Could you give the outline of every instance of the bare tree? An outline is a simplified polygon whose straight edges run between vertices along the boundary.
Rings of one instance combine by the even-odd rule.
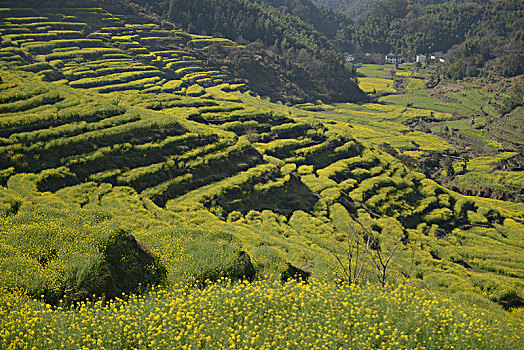
[[[367,267],[373,272],[382,288],[389,282],[395,284],[399,282],[403,284],[410,278],[413,269],[415,254],[414,245],[410,240],[406,231],[387,247],[385,243],[381,243],[353,214],[349,214],[353,221],[360,227],[360,231],[353,227],[352,233],[348,235],[344,245],[336,241],[334,242],[333,253],[342,270],[343,274],[342,278],[351,284],[355,283],[359,283],[363,276],[364,269]],[[409,252],[409,257],[404,256],[406,251]]]
[[[336,241],[335,241],[333,249],[333,254],[341,267],[344,274],[343,279],[347,281],[351,284],[353,283],[357,283],[361,276],[364,267],[368,259],[370,250],[371,238],[370,235],[364,243],[360,236],[356,232],[351,236],[347,236],[347,241],[346,239],[347,246],[343,246]]]
[[[410,241],[401,235],[389,249],[385,249],[381,246],[370,252],[370,257],[376,270],[376,275],[381,286],[384,287],[392,275],[396,273],[396,276],[391,281],[391,283],[396,284],[400,279],[402,285],[410,278],[414,263],[414,248]],[[406,258],[400,252],[401,246],[407,246],[407,250],[409,250],[411,254],[407,269],[406,266]]]

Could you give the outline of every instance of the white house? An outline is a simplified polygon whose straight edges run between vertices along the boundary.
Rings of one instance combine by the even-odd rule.
[[[442,55],[438,53],[435,53],[430,55],[430,59],[436,62],[444,63],[446,62],[446,58],[442,57]]]
[[[416,54],[416,62],[420,62],[421,63],[426,61],[427,57],[427,56],[422,54],[418,54],[417,56]]]
[[[402,63],[402,59],[394,54],[389,54],[385,56],[385,62],[388,64],[398,64]]]
[[[352,55],[348,53],[344,53],[345,61],[348,62],[353,62],[355,59],[356,58]]]

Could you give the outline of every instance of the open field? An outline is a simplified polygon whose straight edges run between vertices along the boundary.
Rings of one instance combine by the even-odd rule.
[[[374,77],[388,79],[386,78],[391,78],[391,76],[390,72],[396,69],[394,65],[384,65],[366,64],[359,68],[358,69],[358,73],[363,76],[368,77]]]
[[[369,93],[393,93],[397,91],[393,88],[394,80],[372,77],[360,77],[359,80],[359,86],[364,92]]]

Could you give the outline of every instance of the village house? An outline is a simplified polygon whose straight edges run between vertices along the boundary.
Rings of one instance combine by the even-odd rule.
[[[402,63],[402,58],[399,57],[394,54],[391,54],[391,53],[385,56],[385,62],[388,64],[398,64]]]
[[[352,55],[348,53],[344,53],[345,61],[348,62],[353,62],[355,59],[356,58]]]
[[[436,53],[430,55],[430,60],[431,60],[435,62],[444,63],[446,62],[446,58],[442,57],[440,54]]]
[[[426,61],[427,57],[427,56],[422,54],[418,54],[417,56],[416,54],[416,62],[420,62],[421,63]]]
[[[376,60],[376,58],[370,53],[366,53],[362,59],[362,63],[367,64],[372,64],[377,63]],[[380,54],[380,58],[381,60],[381,56]]]

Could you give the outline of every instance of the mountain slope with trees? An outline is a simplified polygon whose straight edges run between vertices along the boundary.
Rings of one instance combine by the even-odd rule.
[[[461,79],[468,76],[489,76],[498,75],[510,77],[522,74],[524,65],[524,4],[519,0],[463,2],[444,2],[436,4],[432,2],[419,2],[404,0],[387,0],[376,3],[363,18],[354,24],[353,43],[355,50],[363,52],[397,53],[405,57],[412,57],[416,54],[440,51],[445,52],[452,49],[449,53],[451,62],[444,70],[447,76],[454,79]]]
[[[299,101],[306,96],[333,101],[340,100],[341,95],[352,96],[353,100],[362,99],[348,81],[354,75],[344,65],[341,53],[396,53],[408,58],[420,53],[445,52],[451,49],[449,64],[443,71],[448,78],[461,79],[468,76],[499,76],[509,77],[522,74],[524,41],[523,4],[517,0],[492,1],[388,0],[377,1],[356,21],[338,11],[327,8],[327,4],[305,0],[203,0],[188,2],[176,0],[156,2],[145,0],[132,0],[136,3],[190,31],[221,36],[244,43],[261,42],[262,46],[251,46],[252,54],[232,55],[234,62],[219,55],[217,62],[225,63],[233,75],[240,76],[242,71],[248,71],[242,61],[253,61],[255,51],[266,50],[265,58],[274,57],[261,69],[267,74],[269,70],[278,71],[278,77],[285,77],[281,84],[270,83],[283,93],[270,93],[267,88],[261,91],[272,97],[286,95],[281,101]],[[325,91],[316,95],[311,91],[311,84],[322,87]],[[252,77],[247,80],[259,81],[260,77]]]
[[[154,2],[147,0],[134,0],[134,2],[191,32],[221,36],[246,44],[250,43],[255,44],[248,47],[252,53],[240,52],[225,52],[221,55],[215,51],[213,56],[217,63],[227,65],[231,74],[240,77],[244,76],[250,81],[259,81],[263,77],[250,75],[250,72],[259,70],[270,76],[268,66],[279,75],[271,84],[277,93],[265,88],[256,92],[285,101],[295,102],[319,99],[330,101],[350,100],[354,101],[365,100],[364,94],[359,90],[354,81],[355,74],[345,63],[341,52],[328,37],[334,37],[345,22],[346,17],[325,9],[320,15],[314,11],[310,2],[302,1],[304,11],[296,9],[294,1],[282,1],[212,0]],[[254,61],[253,57],[262,62],[265,67]],[[283,11],[281,6],[287,6],[288,10]]]
[[[349,14],[351,17],[356,19],[364,15],[378,0],[312,0],[319,6],[331,8],[335,10]]]
[[[365,15],[376,3],[380,3],[382,0],[311,0],[316,4],[323,7],[327,7],[342,12],[349,14],[353,19],[358,19]],[[423,5],[438,4],[454,2],[464,2],[469,0],[412,0],[412,2]],[[482,2],[482,0],[478,0],[477,2]]]

